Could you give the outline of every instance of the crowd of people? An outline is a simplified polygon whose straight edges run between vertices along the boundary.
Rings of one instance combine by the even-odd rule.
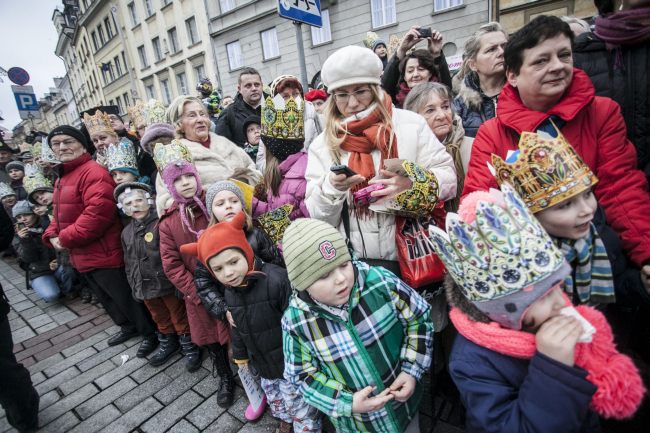
[[[180,350],[189,373],[198,370],[207,352],[220,379],[216,403],[229,408],[234,396],[233,363],[249,385],[246,419],[259,419],[266,406],[280,422],[279,432],[321,432],[326,418],[338,432],[418,432],[425,375],[434,385],[449,382],[444,397],[462,403],[466,432],[598,432],[612,420],[647,418],[648,408],[640,409],[648,382],[650,321],[650,205],[648,147],[648,85],[643,64],[648,58],[650,8],[647,1],[627,1],[621,13],[602,7],[592,32],[579,21],[541,15],[510,36],[496,23],[483,24],[466,42],[463,66],[453,79],[442,52],[443,34],[420,27],[410,28],[393,54],[383,41],[371,35],[363,46],[347,46],[332,53],[321,67],[322,88],[305,89],[296,76],[263,77],[252,67],[240,71],[235,98],[222,97],[203,79],[197,96],[181,95],[167,107],[154,99],[129,108],[130,131],[115,106],[100,106],[81,114],[82,129],[60,124],[15,159],[9,146],[0,147],[0,162],[7,174],[0,185],[5,233],[14,226],[13,248],[26,269],[31,287],[48,303],[86,287],[121,330],[107,341],[110,346],[141,336],[137,354],[159,368]],[[23,431],[36,426],[34,394],[26,389],[22,406],[1,397],[10,423]],[[29,379],[14,365],[12,383],[30,389]],[[584,31],[577,39],[571,24]]]

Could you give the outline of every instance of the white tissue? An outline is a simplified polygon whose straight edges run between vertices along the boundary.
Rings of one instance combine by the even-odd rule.
[[[587,343],[592,341],[592,337],[596,330],[594,326],[588,321],[572,306],[564,307],[560,312],[560,314],[577,318],[583,328],[583,332],[580,337],[578,341],[583,343]]]
[[[121,366],[125,364],[129,359],[129,355],[125,354],[124,354],[122,355],[121,356]]]

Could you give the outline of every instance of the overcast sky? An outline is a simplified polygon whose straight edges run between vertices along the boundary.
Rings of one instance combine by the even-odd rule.
[[[33,86],[37,98],[41,98],[50,87],[54,87],[53,77],[61,77],[65,75],[65,68],[62,61],[54,53],[58,36],[51,19],[55,8],[63,9],[61,0],[30,0],[26,1],[0,0],[0,67],[8,70],[12,67],[17,66],[27,70],[31,78],[27,85]],[[11,88],[12,82],[6,76],[0,77],[3,81],[0,85],[0,106],[1,116],[6,120],[0,121],[0,125],[11,130],[20,120]]]

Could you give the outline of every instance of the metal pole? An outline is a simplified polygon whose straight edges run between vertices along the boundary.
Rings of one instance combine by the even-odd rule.
[[[302,23],[294,21],[296,33],[297,48],[300,67],[301,73],[301,80],[304,92],[308,91],[308,82],[306,64],[302,31]]]

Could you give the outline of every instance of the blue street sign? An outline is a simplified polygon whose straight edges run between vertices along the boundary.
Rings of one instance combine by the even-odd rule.
[[[10,80],[15,84],[22,86],[26,85],[30,81],[30,77],[27,71],[19,67],[12,67],[7,71],[7,75]]]
[[[11,86],[14,94],[17,106],[21,119],[40,118],[38,99],[34,93],[32,86],[17,86]]]
[[[282,17],[307,24],[317,27],[322,27],[321,7],[320,0],[278,0],[278,14]]]

